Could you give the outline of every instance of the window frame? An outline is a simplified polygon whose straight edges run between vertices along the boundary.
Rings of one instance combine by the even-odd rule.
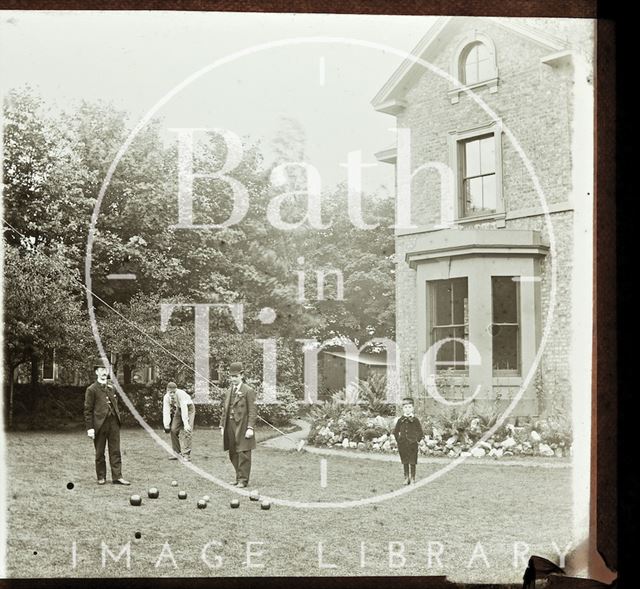
[[[429,280],[426,285],[429,292],[428,301],[429,299],[427,323],[428,321],[428,343],[427,348],[433,346],[437,341],[434,336],[434,332],[438,329],[451,328],[462,328],[467,342],[469,341],[469,334],[470,316],[467,308],[466,323],[458,324],[453,323],[446,325],[436,325],[437,310],[436,291],[437,287],[437,283],[447,282],[452,283],[456,280],[462,280],[466,281],[467,297],[468,302],[469,284],[469,276],[460,276],[442,279]],[[465,357],[465,363],[464,367],[440,367],[436,366],[436,373],[444,374],[448,371],[452,371],[455,376],[468,376],[469,372],[468,358]],[[438,359],[434,357],[434,362]]]
[[[517,369],[498,369],[494,367],[495,353],[495,348],[492,341],[492,373],[494,378],[507,377],[522,377],[522,318],[520,286],[519,276],[505,275],[491,275],[491,302],[492,306],[491,321],[492,330],[494,325],[501,325],[516,326],[517,330],[516,342],[517,348]],[[494,300],[494,292],[493,281],[497,278],[509,278],[514,282],[515,286],[516,297],[515,306],[517,322],[513,323],[506,322],[496,323],[493,312]],[[492,332],[492,338],[495,337]]]
[[[498,90],[499,74],[497,64],[495,44],[491,38],[481,33],[473,32],[464,36],[458,44],[452,55],[450,66],[450,71],[453,81],[448,94],[452,104],[458,103],[460,99],[460,94],[468,90],[476,90],[486,87],[490,93],[496,93]],[[461,76],[461,70],[468,51],[471,45],[478,43],[482,43],[487,50],[489,59],[489,75],[484,79],[470,84],[466,84]]]
[[[504,220],[505,214],[505,206],[503,192],[502,147],[502,136],[503,132],[501,120],[496,120],[484,125],[460,131],[452,131],[448,133],[449,155],[449,164],[454,173],[455,179],[454,210],[454,222],[459,223],[468,223],[499,218]],[[492,212],[484,212],[473,215],[465,215],[464,174],[465,157],[464,153],[465,143],[482,138],[490,135],[494,137],[496,210]]]
[[[489,77],[480,77],[478,63],[476,63],[477,73],[477,79],[470,82],[467,78],[467,67],[471,52],[476,48],[481,48],[486,54],[486,58],[491,68],[491,53],[486,44],[479,40],[466,44],[460,55],[458,63],[458,78],[465,87],[474,86],[485,82]]]
[[[41,376],[42,382],[46,382],[48,383],[55,382],[57,379],[58,367],[56,359],[56,348],[47,348],[44,353],[50,355],[50,376],[45,370],[45,365],[49,359],[45,357],[42,358],[41,367]]]

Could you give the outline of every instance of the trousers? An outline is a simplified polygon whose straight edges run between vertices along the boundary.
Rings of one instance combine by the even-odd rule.
[[[236,473],[236,482],[248,484],[251,470],[251,450],[241,451],[236,451],[236,442],[233,430],[231,426],[225,428],[224,435],[228,436],[227,439],[229,450],[229,457]]]
[[[190,456],[192,445],[192,435],[195,419],[195,406],[191,403],[188,407],[188,419],[191,431],[185,431],[181,413],[179,409],[174,412],[171,423],[170,432],[173,452],[186,457]]]
[[[98,431],[96,432],[94,440],[96,473],[98,479],[106,479],[106,472],[105,449],[108,444],[109,462],[113,481],[122,478],[120,440],[120,425],[118,420],[113,414],[109,414]]]

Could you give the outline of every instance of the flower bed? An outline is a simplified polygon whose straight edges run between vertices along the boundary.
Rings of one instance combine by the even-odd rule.
[[[501,458],[511,456],[529,456],[560,457],[570,455],[572,439],[569,420],[563,414],[535,420],[525,424],[503,424],[485,441],[479,441],[496,423],[497,415],[472,415],[470,411],[460,412],[453,410],[437,415],[419,416],[426,436],[419,442],[419,453],[424,456],[441,456],[455,458],[461,456]],[[357,405],[350,405],[335,399],[319,407],[314,408],[310,415],[312,420],[308,443],[320,447],[351,449],[370,452],[397,453],[397,444],[392,432],[397,418],[371,414],[367,408]]]

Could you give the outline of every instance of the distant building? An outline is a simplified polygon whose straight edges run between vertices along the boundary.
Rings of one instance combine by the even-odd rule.
[[[358,381],[368,381],[373,378],[386,378],[388,368],[386,351],[376,352],[367,352],[363,351],[356,354],[351,353],[343,349],[322,350],[319,355],[318,370],[318,399],[323,400],[330,399],[332,394],[358,384]],[[347,361],[357,365],[357,377],[352,380],[347,381]]]
[[[400,381],[408,394],[427,393],[425,382],[441,381],[438,390],[445,400],[460,402],[477,392],[476,400],[504,405],[519,391],[535,360],[549,318],[548,335],[539,367],[512,415],[539,415],[571,400],[571,345],[581,318],[573,313],[581,289],[591,289],[590,276],[574,269],[575,254],[590,257],[590,211],[592,204],[591,110],[581,111],[575,92],[591,89],[588,75],[592,50],[592,22],[575,19],[510,19],[441,17],[372,100],[375,110],[397,117],[397,144],[376,154],[379,160],[396,165],[398,211],[396,237],[396,335],[401,357]],[[550,317],[552,274],[553,260],[556,268],[555,306]],[[452,76],[447,78],[415,61],[420,58]],[[530,171],[535,172],[547,201],[542,203]],[[485,110],[466,90],[471,90],[489,107]],[[578,154],[580,145],[587,145],[586,157],[580,161]],[[432,357],[426,351],[448,339]],[[547,206],[553,233],[552,238],[544,212]],[[411,205],[402,199],[411,188]],[[425,357],[424,379],[419,373]],[[427,403],[437,403],[431,394]]]

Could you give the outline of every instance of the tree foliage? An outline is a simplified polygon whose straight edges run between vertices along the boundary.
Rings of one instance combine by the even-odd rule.
[[[231,173],[248,191],[250,208],[242,223],[222,229],[178,229],[178,161],[175,140],[163,136],[160,122],[154,120],[139,132],[117,165],[100,206],[91,253],[93,303],[105,348],[131,366],[154,363],[162,367],[162,378],[185,370],[178,358],[193,365],[193,312],[175,312],[168,329],[160,331],[161,302],[236,303],[244,304],[244,331],[241,335],[223,314],[211,314],[211,352],[224,361],[245,348],[259,354],[255,338],[277,337],[287,359],[301,348],[295,338],[347,336],[361,343],[374,336],[393,337],[393,203],[371,195],[363,197],[366,222],[380,224],[377,230],[358,229],[349,221],[345,188],[323,196],[323,218],[333,225],[324,231],[305,226],[289,232],[271,226],[265,214],[270,200],[284,189],[270,185],[269,172],[257,147],[245,144],[242,161]],[[106,104],[83,103],[67,112],[52,112],[29,88],[10,92],[5,101],[4,170],[5,218],[19,233],[4,228],[6,293],[5,298],[5,354],[12,358],[23,357],[25,349],[37,354],[45,345],[70,358],[88,358],[97,351],[91,343],[86,303],[80,282],[84,280],[84,261],[91,217],[107,172],[131,130],[125,114]],[[221,223],[231,211],[231,191],[223,180],[202,179],[194,184],[194,219],[198,224]],[[227,156],[225,144],[213,134],[202,138],[195,146],[194,170],[218,171]],[[345,300],[337,301],[328,277],[325,300],[316,300],[315,270],[340,270],[344,277]],[[306,300],[299,302],[297,270],[305,269],[308,289]],[[258,315],[265,306],[276,310],[275,322],[263,326]],[[304,216],[305,200],[288,203],[288,214]],[[116,281],[106,278],[113,273],[134,273],[136,281]],[[288,377],[299,379],[298,366]],[[303,269],[297,261],[304,256]]]

